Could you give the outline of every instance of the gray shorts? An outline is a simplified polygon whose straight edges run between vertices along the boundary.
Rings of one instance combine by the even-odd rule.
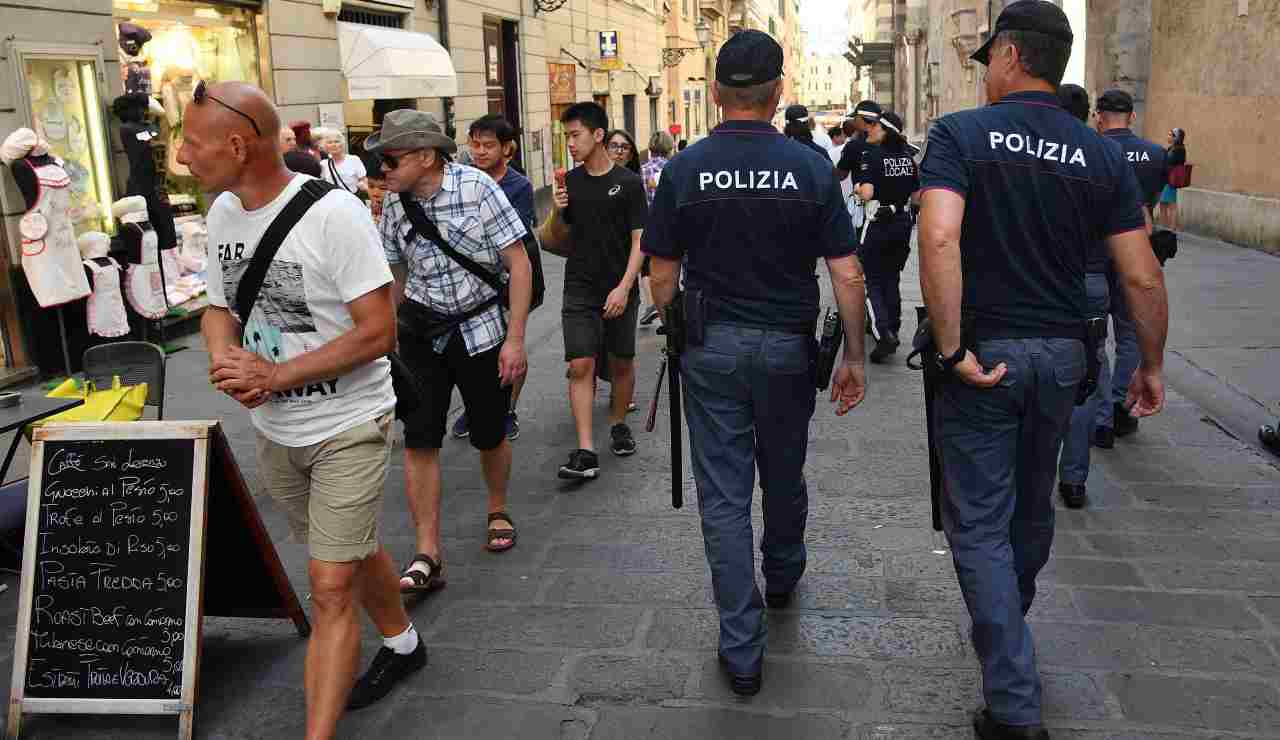
[[[566,295],[562,315],[566,362],[581,358],[596,357],[602,347],[610,355],[620,358],[634,358],[636,351],[636,340],[639,300],[638,290],[633,289],[626,308],[622,315],[613,319],[604,319],[603,314],[603,303],[598,304]]]

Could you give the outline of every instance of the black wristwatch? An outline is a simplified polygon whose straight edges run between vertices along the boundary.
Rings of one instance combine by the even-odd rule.
[[[946,357],[939,354],[937,357],[937,363],[940,370],[945,373],[951,372],[959,363],[963,361],[967,354],[967,348],[962,345],[953,355]]]

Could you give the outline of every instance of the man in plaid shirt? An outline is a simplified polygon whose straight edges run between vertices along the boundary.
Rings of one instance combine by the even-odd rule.
[[[515,546],[516,530],[505,508],[512,456],[504,431],[512,383],[526,373],[525,328],[532,292],[532,271],[522,239],[527,229],[497,184],[482,171],[452,162],[457,147],[430,113],[401,109],[388,114],[381,130],[366,141],[365,149],[381,153],[388,192],[380,224],[384,250],[402,297],[399,312],[399,353],[416,375],[424,398],[420,409],[404,421],[407,495],[416,526],[417,552],[401,577],[402,592],[429,592],[445,585],[440,538],[441,473],[439,456],[453,387],[459,387],[471,425],[470,443],[479,451],[489,496],[486,548],[497,553]],[[494,289],[417,230],[405,208],[419,207],[447,245],[508,284],[509,310],[504,310]]]

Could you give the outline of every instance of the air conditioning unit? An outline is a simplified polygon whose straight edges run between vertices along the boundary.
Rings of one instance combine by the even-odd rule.
[[[662,95],[663,90],[660,76],[650,76],[648,79],[648,83],[644,93],[651,97],[658,97]]]

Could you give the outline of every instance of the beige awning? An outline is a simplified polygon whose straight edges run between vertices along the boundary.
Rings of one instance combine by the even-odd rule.
[[[338,22],[338,31],[342,71],[348,83],[348,98],[354,100],[397,98],[419,98],[452,97],[457,95],[457,79],[450,54],[432,37],[426,34],[343,22]]]

